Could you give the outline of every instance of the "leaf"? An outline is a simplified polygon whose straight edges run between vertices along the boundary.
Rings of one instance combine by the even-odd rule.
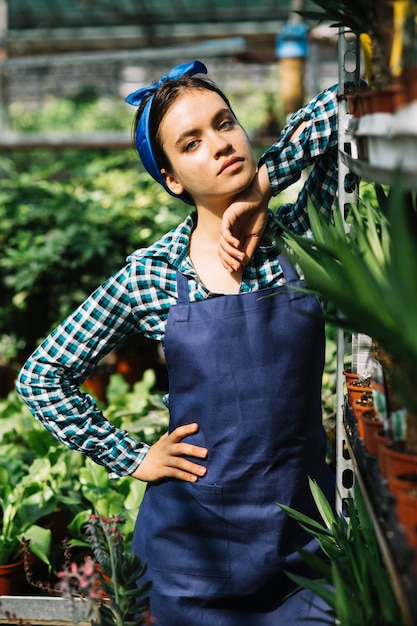
[[[336,523],[336,518],[334,512],[327,499],[323,492],[318,485],[317,482],[309,478],[309,484],[312,495],[320,514],[328,529],[331,530]]]
[[[306,564],[311,570],[317,574],[319,578],[326,580],[328,584],[332,584],[331,571],[331,567],[330,560],[316,554],[307,550],[301,548],[297,551],[303,559]]]
[[[82,528],[86,525],[89,520],[92,513],[92,509],[86,509],[81,511],[76,515],[73,518],[68,524],[68,528],[72,536],[77,538],[84,546],[86,543],[85,536]]]
[[[329,536],[328,530],[320,524],[315,520],[296,510],[286,505],[281,504],[277,503],[277,505],[291,517],[297,521],[305,530],[311,534],[316,537],[323,536],[321,535]]]
[[[24,538],[30,541],[30,551],[42,561],[48,565],[51,569],[52,565],[50,559],[52,536],[51,530],[35,525],[30,526],[25,532],[18,537],[20,541]]]
[[[334,592],[329,586],[326,580],[318,579],[313,579],[297,575],[291,572],[285,571],[286,574],[290,579],[301,587],[310,590],[327,603],[329,607],[333,609],[335,604],[334,599]]]
[[[102,466],[96,464],[87,458],[85,466],[80,469],[79,476],[81,487],[83,494],[89,501],[94,502],[95,499],[102,496],[110,490],[110,481],[107,470]]]

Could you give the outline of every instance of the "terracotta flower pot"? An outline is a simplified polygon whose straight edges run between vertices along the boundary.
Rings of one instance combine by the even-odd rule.
[[[415,535],[417,527],[417,494],[416,490],[410,490],[399,492],[396,497],[397,499],[396,505],[398,521],[404,527],[406,540],[410,543],[415,541]]]
[[[385,465],[386,475],[388,482],[388,489],[391,491],[392,478],[398,475],[417,471],[417,455],[412,455],[396,450],[391,446],[387,446],[385,453]]]
[[[413,561],[414,569],[417,573],[417,527],[413,528],[409,526],[406,532],[406,537],[405,537],[408,544],[413,551],[414,552],[414,556]]]
[[[355,384],[355,381],[347,383],[347,388],[348,402],[353,409],[354,401],[359,399],[364,393],[372,391],[371,390],[370,386],[363,386],[359,384]]]
[[[371,411],[367,413],[362,414],[361,419],[363,424],[364,436],[363,438],[366,451],[373,456],[378,456],[378,444],[375,435],[381,428],[381,421],[375,417],[376,413],[374,410],[373,417]]]
[[[369,418],[370,417],[376,414],[375,408],[369,403],[361,403],[361,400],[355,400],[352,407],[353,413],[357,421],[358,425],[358,430],[359,436],[363,439],[365,438],[365,434],[363,416],[369,414]],[[379,423],[379,428],[381,425]]]
[[[381,473],[385,478],[387,474],[386,467],[386,452],[388,447],[392,442],[391,436],[386,433],[383,429],[379,429],[374,435],[377,445],[377,453],[379,469]]]
[[[363,110],[361,104],[359,94],[355,93],[345,95],[347,101],[348,111],[354,118],[359,118],[363,114]]]
[[[21,590],[21,588],[24,576],[23,564],[23,560],[10,564],[0,565],[0,596],[7,595],[18,595]]]
[[[393,495],[396,495],[400,492],[409,491],[414,488],[417,488],[417,471],[409,472],[408,473],[398,474],[391,477],[390,484],[390,490]]]
[[[347,369],[343,371],[343,375],[345,376],[346,383],[348,383],[359,378],[359,375],[356,373],[351,371],[350,369]]]
[[[417,65],[409,65],[411,66],[404,67],[401,78],[405,86],[406,100],[409,104],[417,99]]]
[[[384,113],[388,113],[393,114],[397,109],[405,104],[406,100],[406,89],[404,83],[394,83],[383,88],[371,89],[365,92],[363,101],[364,101],[365,114]]]

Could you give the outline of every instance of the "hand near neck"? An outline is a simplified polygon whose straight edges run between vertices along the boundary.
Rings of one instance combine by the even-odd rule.
[[[198,220],[197,225],[191,236],[189,251],[191,261],[200,281],[204,284],[206,288],[215,293],[229,294],[238,292],[243,272],[243,267],[239,268],[237,272],[229,272],[223,265],[220,259],[219,252],[219,243],[222,221],[222,217],[215,214],[209,211],[201,210],[198,215]]]
[[[233,273],[246,266],[249,262],[260,242],[267,223],[267,209],[269,200],[272,194],[266,168],[264,164],[257,173],[250,187],[236,197],[223,214],[219,240],[219,255],[222,263],[226,270]]]

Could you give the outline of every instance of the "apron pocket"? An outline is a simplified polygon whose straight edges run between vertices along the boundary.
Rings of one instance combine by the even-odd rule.
[[[148,488],[148,509],[147,513],[149,540],[148,546],[150,557],[148,564],[152,569],[169,572],[183,573],[197,576],[230,577],[230,560],[226,521],[224,514],[223,493],[222,486],[193,484],[175,480],[168,480]]]

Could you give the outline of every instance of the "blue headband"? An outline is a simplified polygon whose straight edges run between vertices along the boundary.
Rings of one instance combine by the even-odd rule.
[[[136,146],[142,162],[149,174],[159,183],[173,196],[181,199],[188,204],[194,204],[187,191],[180,195],[173,194],[166,184],[156,160],[154,153],[151,139],[149,133],[149,121],[153,99],[156,91],[162,84],[168,80],[176,80],[181,77],[188,75],[192,76],[199,73],[203,74],[207,74],[207,69],[205,65],[198,61],[194,62],[178,65],[171,69],[167,75],[163,75],[158,81],[147,87],[142,88],[132,93],[126,97],[125,101],[134,106],[139,106],[145,97],[151,94],[141,114],[136,130]]]

